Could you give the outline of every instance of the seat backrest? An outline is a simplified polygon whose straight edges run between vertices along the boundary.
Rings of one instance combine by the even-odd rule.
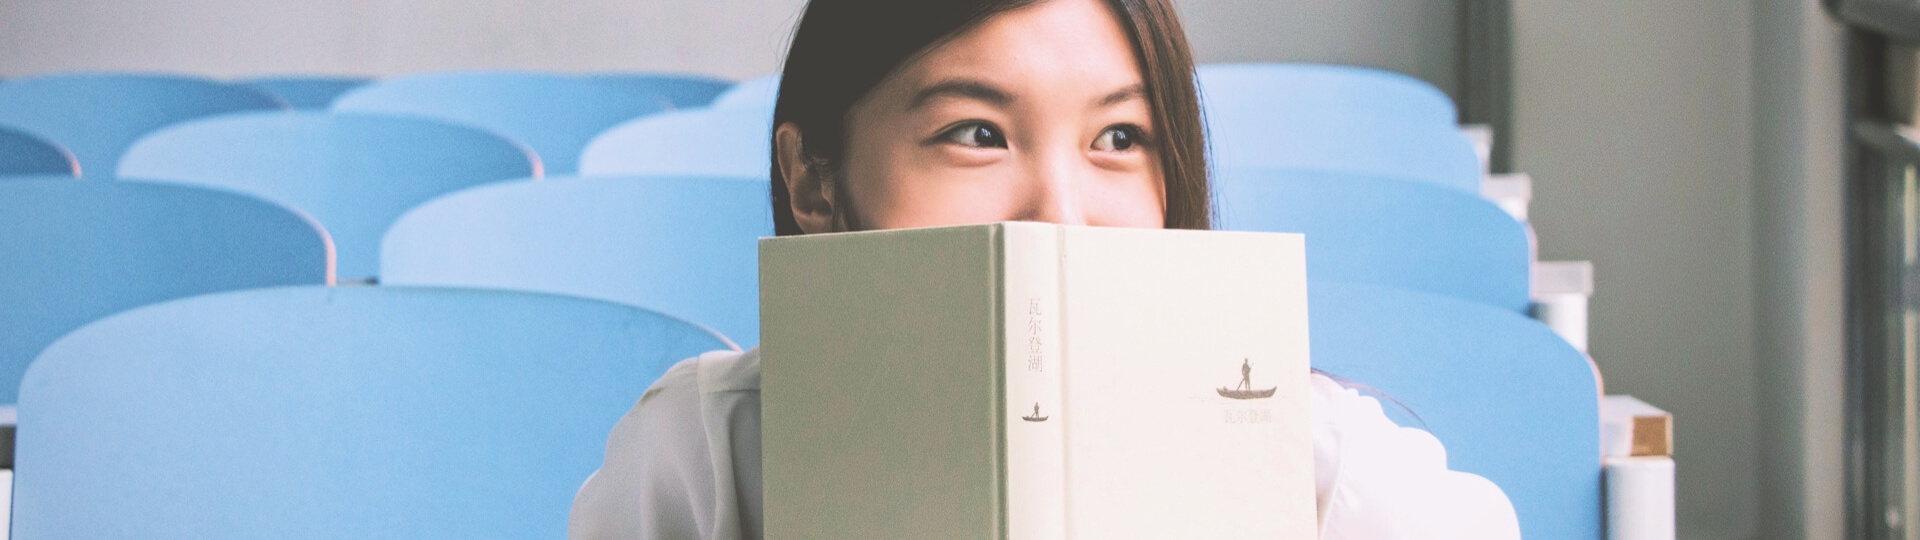
[[[294,113],[233,115],[190,122],[159,131],[134,144],[120,164],[120,176],[160,179],[226,188],[250,193],[311,214],[331,233],[338,251],[339,275],[343,281],[360,281],[376,276],[380,238],[390,223],[406,210],[433,197],[482,183],[539,175],[538,159],[517,143],[483,130],[416,118],[299,112]]]
[[[1232,68],[1202,79],[1202,106],[1209,136],[1210,164],[1217,168],[1284,168],[1340,172],[1429,182],[1478,195],[1481,165],[1471,142],[1449,120],[1452,105],[1442,96],[1418,91],[1425,84],[1385,72],[1370,72],[1368,77],[1335,76],[1362,69],[1323,66],[1299,69],[1315,76],[1303,79],[1328,79],[1362,87],[1371,79],[1383,79],[1388,87],[1398,83],[1399,91],[1365,92],[1324,81],[1292,87],[1290,81],[1268,80]],[[1406,94],[1410,97],[1396,101],[1380,94]],[[1269,83],[1276,87],[1267,94],[1255,89]]]
[[[57,338],[92,321],[136,306],[213,292],[269,286],[329,283],[332,251],[325,232],[303,215],[260,199],[226,191],[132,181],[118,182],[76,181],[70,177],[54,176],[0,180],[0,330],[0,403],[15,404],[18,381],[32,359]]]
[[[234,83],[276,96],[285,101],[294,109],[303,110],[324,110],[330,107],[336,97],[368,83],[373,79],[362,77],[328,76],[270,76],[239,80]]]
[[[184,120],[231,112],[287,109],[287,105],[279,99],[250,89],[200,78],[133,74],[73,74],[29,77],[0,81],[0,123],[15,127],[66,148],[78,160],[82,173],[89,177],[111,178],[121,155],[139,136]]]
[[[711,327],[746,348],[758,344],[757,238],[773,235],[767,181],[758,178],[674,177],[550,178],[544,181],[499,183],[460,191],[423,204],[400,218],[384,238],[381,273],[384,284],[466,286],[526,290],[583,296],[648,308]]]
[[[333,104],[334,111],[417,116],[487,129],[524,143],[538,153],[548,174],[573,174],[580,152],[594,136],[621,122],[669,109],[668,99],[657,93],[601,83],[589,79],[553,74],[510,72],[461,72],[414,75],[379,80],[340,96]]]
[[[17,176],[52,175],[78,176],[80,172],[78,163],[70,152],[47,140],[24,132],[0,126],[0,177]]]
[[[1314,367],[1387,397],[1382,406],[1390,412],[1402,404],[1418,420],[1401,422],[1430,431],[1445,447],[1449,468],[1481,475],[1499,486],[1514,504],[1523,537],[1599,540],[1601,500],[1598,403],[1595,378],[1584,356],[1545,326],[1520,314],[1442,296],[1366,285],[1316,282],[1309,283],[1309,322]]]
[[[1396,120],[1412,125],[1455,126],[1458,122],[1456,107],[1450,98],[1438,88],[1422,80],[1396,72],[1351,66],[1299,63],[1224,63],[1197,65],[1196,77],[1203,101],[1211,108],[1228,111],[1271,109],[1291,115],[1369,116]]]
[[[606,131],[589,143],[580,158],[580,174],[585,176],[652,175],[690,175],[769,178],[771,165],[771,114],[752,108],[731,109],[696,109],[670,112],[633,120]]]
[[[653,312],[585,299],[500,291],[387,287],[298,287],[209,295],[134,310],[85,327],[52,346],[34,364],[22,386],[13,511],[15,538],[288,538],[558,538],[564,536],[571,499],[578,487],[601,464],[609,430],[670,364],[701,352],[727,348],[727,343],[703,329]]]
[[[631,91],[655,93],[664,97],[670,102],[673,108],[682,109],[707,106],[719,95],[735,85],[733,81],[712,76],[678,73],[620,72],[593,73],[584,77],[594,81],[624,87]]]
[[[709,106],[714,109],[732,109],[745,108],[762,110],[770,117],[778,96],[780,75],[776,73],[757,77],[741,81],[716,97]]]
[[[1477,196],[1420,182],[1309,171],[1226,169],[1214,176],[1220,229],[1307,234],[1308,273],[1313,279],[1380,284],[1442,294],[1477,302],[1523,314],[1530,304],[1530,245],[1524,226],[1491,202]]]

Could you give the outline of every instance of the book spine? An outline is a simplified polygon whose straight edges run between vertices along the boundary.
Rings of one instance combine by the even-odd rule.
[[[1002,231],[1001,289],[1004,329],[1004,377],[1005,475],[1005,515],[1009,540],[1057,540],[1066,538],[1065,442],[1063,396],[1061,325],[1061,255],[1058,227],[1035,224],[1005,224]]]

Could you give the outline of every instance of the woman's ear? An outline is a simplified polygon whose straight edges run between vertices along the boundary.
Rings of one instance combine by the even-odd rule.
[[[803,140],[799,128],[791,122],[778,126],[775,136],[776,152],[779,168],[789,196],[789,202],[794,219],[803,232],[808,234],[834,232],[835,212],[832,187],[825,171],[818,170],[803,149]]]

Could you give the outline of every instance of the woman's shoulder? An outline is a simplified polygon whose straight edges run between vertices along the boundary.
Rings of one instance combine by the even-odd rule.
[[[1324,375],[1316,374],[1311,379],[1317,490],[1323,539],[1380,538],[1518,538],[1518,524],[1510,501],[1498,486],[1478,475],[1449,469],[1444,446],[1426,430],[1400,426],[1387,417],[1379,401]]]
[[[609,433],[604,462],[577,492],[570,519],[570,538],[738,538],[741,534],[715,534],[754,528],[756,521],[732,501],[738,499],[737,467],[750,466],[757,470],[757,455],[748,463],[737,463],[736,442],[730,436],[739,414],[758,415],[758,352],[725,350],[705,353],[676,363],[654,382]],[[730,460],[715,461],[714,456],[728,456]]]
[[[608,448],[610,464],[621,450],[647,447],[651,454],[671,456],[691,454],[695,449],[704,451],[709,439],[700,434],[708,429],[706,416],[713,411],[711,395],[732,391],[758,391],[758,351],[721,350],[708,352],[677,362],[651,384],[610,433]]]
[[[703,393],[748,391],[757,393],[760,388],[760,351],[757,347],[746,351],[715,351],[707,353],[681,363],[696,362],[700,375],[700,387]]]
[[[711,351],[677,362],[653,383],[639,401],[644,404],[658,394],[685,399],[717,392],[735,392],[742,391],[759,392],[759,348],[744,351],[732,350]]]
[[[618,444],[638,446],[705,446],[711,441],[701,433],[713,430],[712,419],[732,417],[731,411],[721,410],[732,404],[757,404],[757,400],[726,399],[730,397],[756,397],[759,390],[759,355],[756,349],[747,351],[725,350],[708,352],[676,363],[650,385],[610,434],[609,449]],[[724,396],[729,393],[750,393],[752,396]]]

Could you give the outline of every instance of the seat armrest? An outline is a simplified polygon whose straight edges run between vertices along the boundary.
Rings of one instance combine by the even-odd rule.
[[[1675,463],[1672,457],[1672,415],[1630,395],[1608,395],[1601,402],[1602,450],[1604,473],[1606,539],[1611,540],[1672,540],[1676,537],[1675,484]]]
[[[1553,329],[1577,349],[1584,353],[1588,351],[1588,314],[1589,300],[1594,290],[1594,265],[1589,261],[1537,261],[1532,271],[1533,316]]]
[[[1602,452],[1603,457],[1672,456],[1673,443],[1671,414],[1629,395],[1608,395],[1603,398],[1601,406]]]
[[[1676,539],[1674,461],[1670,456],[1607,457],[1604,469],[1605,497],[1605,522],[1607,540],[1672,540]]]
[[[1481,193],[1483,197],[1497,204],[1517,220],[1524,222],[1530,221],[1529,208],[1532,196],[1532,184],[1530,175],[1522,173],[1488,175],[1482,182]]]

